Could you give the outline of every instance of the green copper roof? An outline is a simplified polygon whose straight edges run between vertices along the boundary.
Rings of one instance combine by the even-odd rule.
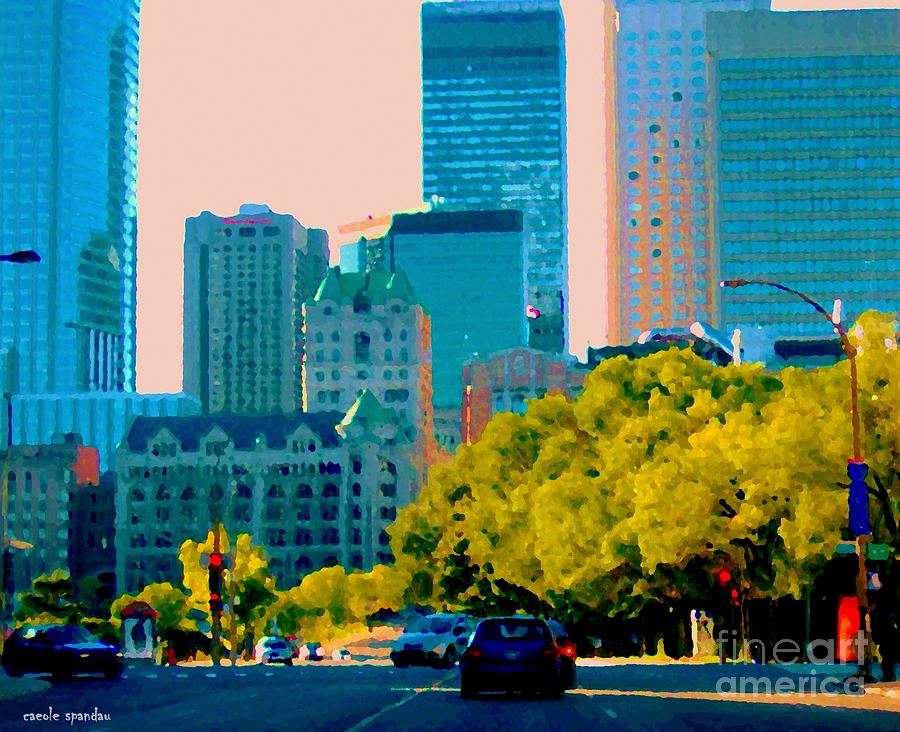
[[[341,302],[353,302],[358,298],[365,298],[373,305],[383,304],[389,299],[400,299],[412,304],[417,302],[411,286],[405,275],[400,272],[391,273],[379,267],[368,272],[342,273],[339,266],[330,267],[317,291],[314,300],[318,302],[326,299]]]
[[[396,413],[380,404],[378,400],[370,390],[364,389],[356,401],[347,412],[344,418],[336,428],[339,433],[344,434],[348,426],[357,425],[367,432],[371,432],[377,427],[384,424],[394,424],[397,420]]]

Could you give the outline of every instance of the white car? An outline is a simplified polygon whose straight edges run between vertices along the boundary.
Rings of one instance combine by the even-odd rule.
[[[395,666],[402,668],[412,665],[430,665],[451,668],[455,666],[465,648],[477,622],[476,620],[464,615],[444,613],[437,613],[420,618],[405,629],[403,633],[392,645],[390,657]]]
[[[272,636],[268,636],[261,639],[257,645],[255,651],[256,656],[263,664],[282,663],[288,666],[292,665],[294,656],[292,646],[283,638]]]

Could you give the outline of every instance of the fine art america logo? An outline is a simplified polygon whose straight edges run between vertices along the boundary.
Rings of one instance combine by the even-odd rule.
[[[857,675],[842,675],[837,668],[830,669],[834,673],[821,675],[821,669],[809,668],[810,665],[841,666],[834,639],[817,639],[808,643],[804,652],[799,643],[791,639],[781,639],[773,644],[769,656],[767,645],[760,639],[746,639],[741,646],[737,638],[737,631],[721,631],[717,636],[721,657],[727,654],[732,658],[737,658],[740,651],[744,659],[752,659],[761,666],[759,674],[750,676],[746,675],[722,676],[716,682],[716,693],[723,694],[761,695],[818,694],[863,694],[864,677]],[[770,661],[774,665],[805,664],[797,673],[767,673],[762,670]],[[864,633],[860,632],[851,644],[862,656],[867,643]]]

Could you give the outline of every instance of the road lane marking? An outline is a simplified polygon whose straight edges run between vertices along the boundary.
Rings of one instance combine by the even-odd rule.
[[[405,704],[415,698],[422,693],[432,691],[445,691],[445,688],[440,688],[440,685],[451,678],[453,674],[448,674],[434,682],[430,687],[414,688],[409,689],[410,693],[399,701],[383,707],[346,730],[346,732],[359,732],[383,715]],[[408,690],[406,689],[392,689],[392,691],[397,690]]]

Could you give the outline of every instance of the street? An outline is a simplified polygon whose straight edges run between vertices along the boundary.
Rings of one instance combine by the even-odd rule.
[[[792,672],[772,666],[763,667],[626,665],[578,667],[578,687],[559,701],[488,694],[474,701],[462,701],[458,695],[458,671],[351,664],[336,666],[300,664],[293,667],[261,666],[215,669],[208,667],[132,667],[118,683],[92,678],[53,682],[51,690],[3,703],[0,724],[3,730],[68,729],[106,731],[157,730],[274,732],[284,730],[358,731],[365,730],[441,730],[447,732],[489,729],[493,732],[537,730],[664,730],[668,732],[742,730],[897,730],[900,719],[896,713],[798,704],[735,702],[715,694],[717,680],[736,673],[760,678],[794,676]],[[96,711],[108,721],[78,722],[78,715]],[[57,714],[56,721],[25,721],[29,715]]]

